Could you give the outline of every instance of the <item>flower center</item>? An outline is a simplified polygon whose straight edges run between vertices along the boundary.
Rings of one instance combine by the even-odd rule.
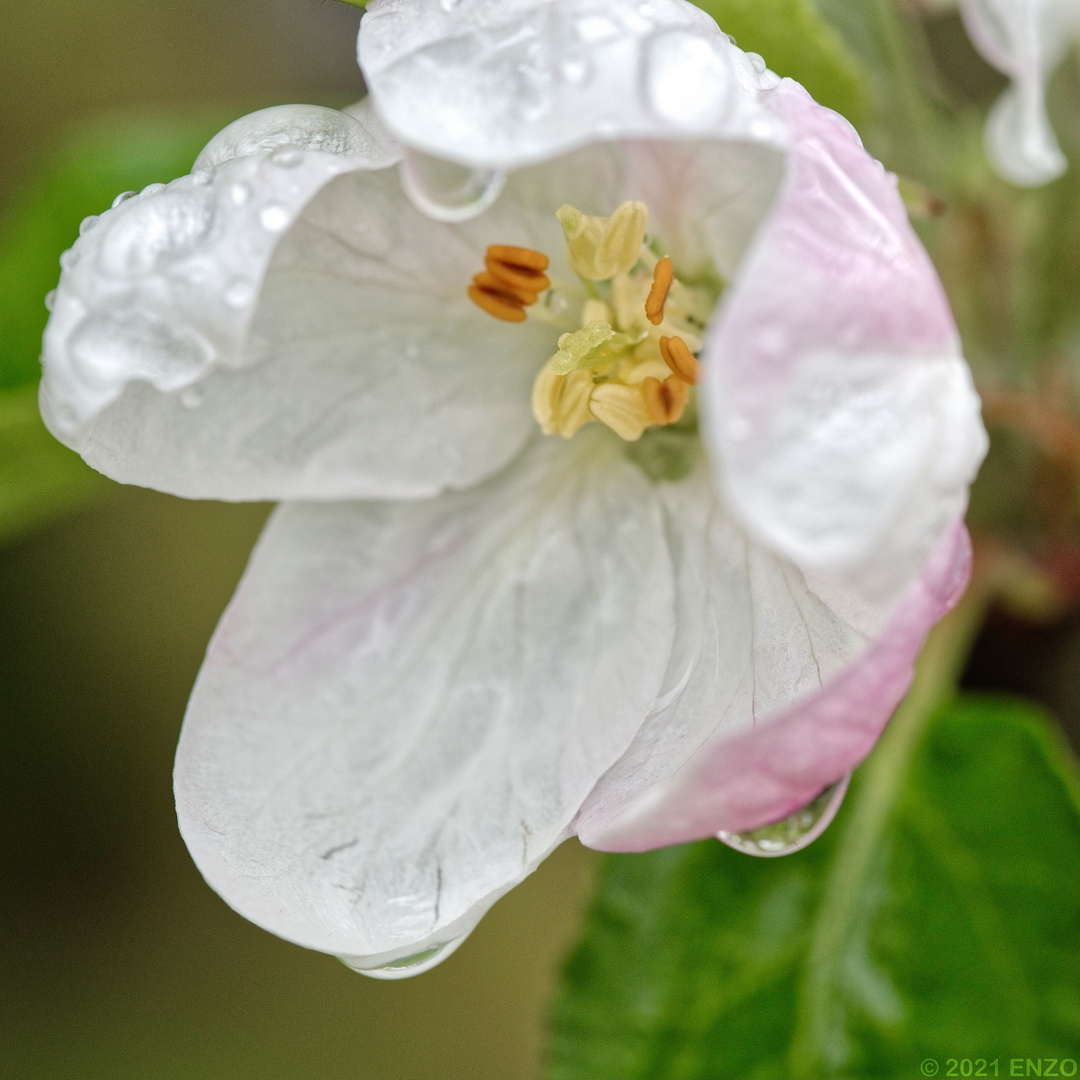
[[[537,374],[532,391],[532,411],[543,433],[570,438],[587,423],[601,422],[629,443],[638,441],[648,428],[675,425],[683,418],[700,374],[697,358],[703,330],[717,298],[717,288],[680,282],[671,258],[645,236],[649,213],[644,203],[627,201],[606,218],[588,216],[570,205],[560,207],[556,214],[565,234],[567,262],[578,280],[569,282],[552,281],[546,274],[549,258],[531,249],[496,245],[488,247],[484,272],[477,274],[467,292],[471,299],[491,316],[509,321],[525,321],[529,309],[546,294],[533,316],[565,324],[565,314],[578,311],[577,328],[560,335],[557,350]]]

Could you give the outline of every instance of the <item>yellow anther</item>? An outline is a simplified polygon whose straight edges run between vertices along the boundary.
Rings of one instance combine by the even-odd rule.
[[[658,342],[662,358],[674,375],[688,385],[696,385],[700,376],[700,366],[687,344],[681,337],[676,335],[671,337],[661,336]]]
[[[566,236],[568,260],[572,269],[586,279],[594,281],[603,281],[630,270],[638,260],[648,218],[648,210],[644,203],[628,201],[621,204],[610,217],[587,216],[572,206],[564,205],[555,212]]]
[[[594,387],[592,376],[588,371],[574,371],[566,375],[557,375],[548,362],[541,370],[534,381],[531,401],[533,414],[543,432],[548,435],[557,435],[569,439],[583,426],[593,419],[589,409],[589,399]]]
[[[647,319],[652,325],[660,325],[664,318],[664,307],[674,276],[673,265],[670,257],[664,256],[657,263],[654,269],[652,285],[644,306]]]
[[[662,381],[652,377],[645,378],[641,384],[640,389],[644,404],[650,420],[654,425],[665,425],[673,423],[680,419],[689,399],[690,389],[688,384],[675,375],[671,375]]]
[[[549,264],[548,257],[531,249],[502,245],[492,245],[487,248],[485,260],[486,270],[474,276],[472,285],[467,290],[470,299],[489,314],[506,321],[520,322],[526,319],[525,307],[535,303],[540,293],[550,287],[550,281],[543,272]]]
[[[648,427],[654,424],[640,386],[630,386],[617,382],[599,384],[593,389],[589,402],[589,408],[593,416],[610,428],[626,441],[637,441]]]

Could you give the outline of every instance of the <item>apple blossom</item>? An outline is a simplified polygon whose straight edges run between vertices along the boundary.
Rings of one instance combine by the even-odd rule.
[[[447,955],[493,903],[571,834],[602,850],[631,850],[759,828],[821,800],[867,754],[906,688],[924,636],[964,588],[970,555],[962,520],[968,485],[986,448],[977,402],[941,285],[908,223],[892,177],[866,154],[850,125],[735,46],[702,11],[680,0],[373,1],[362,23],[358,51],[371,96],[345,113],[305,105],[268,109],[239,120],[210,141],[189,175],[121,201],[86,228],[67,258],[45,339],[42,411],[53,431],[107,475],[193,498],[281,499],[211,644],[186,715],[176,762],[177,807],[183,836],[208,882],[244,916],[286,938],[387,977],[420,971]]]

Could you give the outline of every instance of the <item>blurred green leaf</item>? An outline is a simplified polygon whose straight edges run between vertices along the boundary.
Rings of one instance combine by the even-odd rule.
[[[235,114],[218,111],[196,115],[119,115],[78,131],[50,153],[26,179],[0,220],[0,390],[38,381],[41,337],[47,318],[43,298],[58,283],[60,254],[75,241],[81,219],[107,209],[117,194],[156,182],[166,182],[187,172],[202,146]]]
[[[750,859],[711,840],[636,856],[608,856],[583,941],[569,961],[555,1009],[550,1075],[557,1078],[750,1080],[754,1078],[917,1077],[923,1060],[934,1059],[945,1076],[947,1058],[999,1059],[999,1075],[1007,1076],[1009,1058],[1074,1057],[1080,1034],[1080,814],[1073,764],[1036,707],[1014,700],[967,696],[939,709],[912,757],[866,862],[842,858],[860,825],[859,775],[847,805],[826,835],[801,853],[778,860]],[[837,896],[851,902],[846,919],[835,919]]]
[[[77,503],[104,489],[107,483],[104,478],[84,464],[80,457],[56,441],[42,423],[38,410],[36,384],[0,394],[0,545],[59,510]]]
[[[841,37],[819,14],[812,0],[695,0],[696,4],[713,17],[721,28],[735,38],[742,49],[762,55],[771,70],[800,82],[817,101],[841,113],[858,127],[867,116],[869,85],[866,74]]]

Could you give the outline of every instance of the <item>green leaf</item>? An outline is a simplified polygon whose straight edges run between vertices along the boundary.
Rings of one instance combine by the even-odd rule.
[[[47,318],[43,300],[59,279],[59,255],[73,243],[83,217],[104,211],[119,192],[139,189],[152,182],[166,182],[186,173],[201,148],[233,116],[219,111],[197,115],[119,115],[77,132],[47,156],[22,184],[21,192],[0,219],[0,391],[38,381],[41,338]]]
[[[76,504],[105,489],[107,481],[83,463],[80,457],[56,441],[43,424],[38,411],[36,384],[0,394],[0,545],[58,511]]]
[[[864,70],[845,45],[843,39],[820,15],[812,0],[695,0],[744,50],[760,54],[773,72],[799,81],[817,101],[841,113],[858,127],[867,115],[869,84]]]
[[[948,1058],[998,1060],[998,1074],[1007,1077],[1011,1058],[1075,1058],[1080,1035],[1080,812],[1074,768],[1045,717],[1028,703],[993,697],[962,697],[941,708],[909,756],[899,755],[898,784],[866,785],[883,774],[872,759],[857,775],[847,804],[829,831],[806,850],[779,860],[753,859],[710,841],[635,856],[608,856],[583,941],[569,961],[555,1009],[550,1074],[554,1078],[751,1080],[755,1078],[918,1077],[922,1061],[933,1059],[945,1077]]]

